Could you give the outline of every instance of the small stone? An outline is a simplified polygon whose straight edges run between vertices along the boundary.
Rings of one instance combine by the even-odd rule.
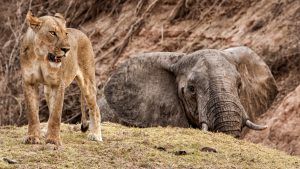
[[[15,160],[4,157],[3,160],[4,161],[10,164],[14,164],[19,163]]]
[[[176,155],[187,155],[187,152],[183,150],[178,150],[180,151],[176,151],[175,154]]]
[[[166,148],[159,146],[157,147],[156,145],[155,148],[161,151],[166,151]]]
[[[217,153],[217,150],[214,148],[208,147],[204,147],[200,150],[203,152],[212,152]]]

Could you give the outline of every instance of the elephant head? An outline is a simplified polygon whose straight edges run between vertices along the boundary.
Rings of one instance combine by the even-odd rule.
[[[256,116],[264,112],[271,104],[277,93],[277,88],[273,77],[268,67],[260,57],[250,49],[246,47],[236,47],[223,50],[201,50],[190,54],[163,52],[159,52],[140,54],[120,66],[112,75],[105,86],[104,93],[105,106],[101,106],[103,114],[110,113],[113,117],[114,121],[128,125],[141,127],[160,126],[165,126],[169,125],[174,126],[187,127],[191,126],[207,130],[226,133],[239,137],[244,126],[258,131],[267,127],[259,125],[252,122]]]

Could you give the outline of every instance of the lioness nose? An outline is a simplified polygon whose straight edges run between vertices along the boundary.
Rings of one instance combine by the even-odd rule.
[[[65,53],[66,53],[71,49],[69,48],[61,48],[61,50]]]

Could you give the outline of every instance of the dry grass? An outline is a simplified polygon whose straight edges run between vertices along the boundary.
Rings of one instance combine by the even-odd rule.
[[[104,143],[99,143],[91,142],[86,139],[86,134],[79,132],[79,125],[62,125],[62,138],[64,143],[63,147],[56,150],[52,145],[26,145],[21,143],[22,138],[26,132],[26,127],[20,127],[6,126],[0,128],[0,168],[85,168],[227,168],[290,168],[300,168],[300,157],[289,156],[282,152],[244,141],[235,139],[228,135],[212,133],[205,133],[195,129],[169,128],[147,128],[143,129],[137,128],[130,128],[111,123],[104,123],[102,128],[104,137]],[[216,149],[217,153],[200,151],[204,147],[211,147]],[[3,157],[17,161],[17,164],[9,164],[2,159]],[[187,155],[178,155],[178,151],[185,151]]]

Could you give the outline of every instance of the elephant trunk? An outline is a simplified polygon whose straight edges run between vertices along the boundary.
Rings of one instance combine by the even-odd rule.
[[[224,77],[211,78],[210,85],[209,100],[206,107],[207,113],[207,120],[202,125],[202,129],[204,130],[208,127],[204,124],[207,123],[209,130],[226,133],[234,136],[235,137],[240,137],[241,133],[243,127],[246,126],[251,129],[258,130],[262,130],[266,128],[265,126],[258,125],[250,121],[248,116],[243,106],[240,101],[237,90],[236,86],[232,82],[233,80],[228,78],[224,80]]]
[[[230,94],[225,94],[223,93],[218,95],[212,99],[210,99],[208,109],[209,114],[208,117],[210,123],[209,128],[214,131],[221,132],[232,135],[235,137],[240,137],[242,128],[245,126],[251,129],[256,130],[262,130],[267,128],[267,126],[259,125],[254,123],[250,121],[243,107],[238,98],[237,98]],[[204,122],[201,128],[205,130],[206,126]]]
[[[209,107],[209,113],[210,111],[209,120],[211,122],[210,127],[214,131],[226,133],[232,135],[236,137],[239,137],[241,133],[241,129],[243,124],[243,118],[241,110],[239,103],[238,104],[236,100],[230,98],[229,96],[226,96],[222,95],[224,96],[219,96],[212,101]]]

